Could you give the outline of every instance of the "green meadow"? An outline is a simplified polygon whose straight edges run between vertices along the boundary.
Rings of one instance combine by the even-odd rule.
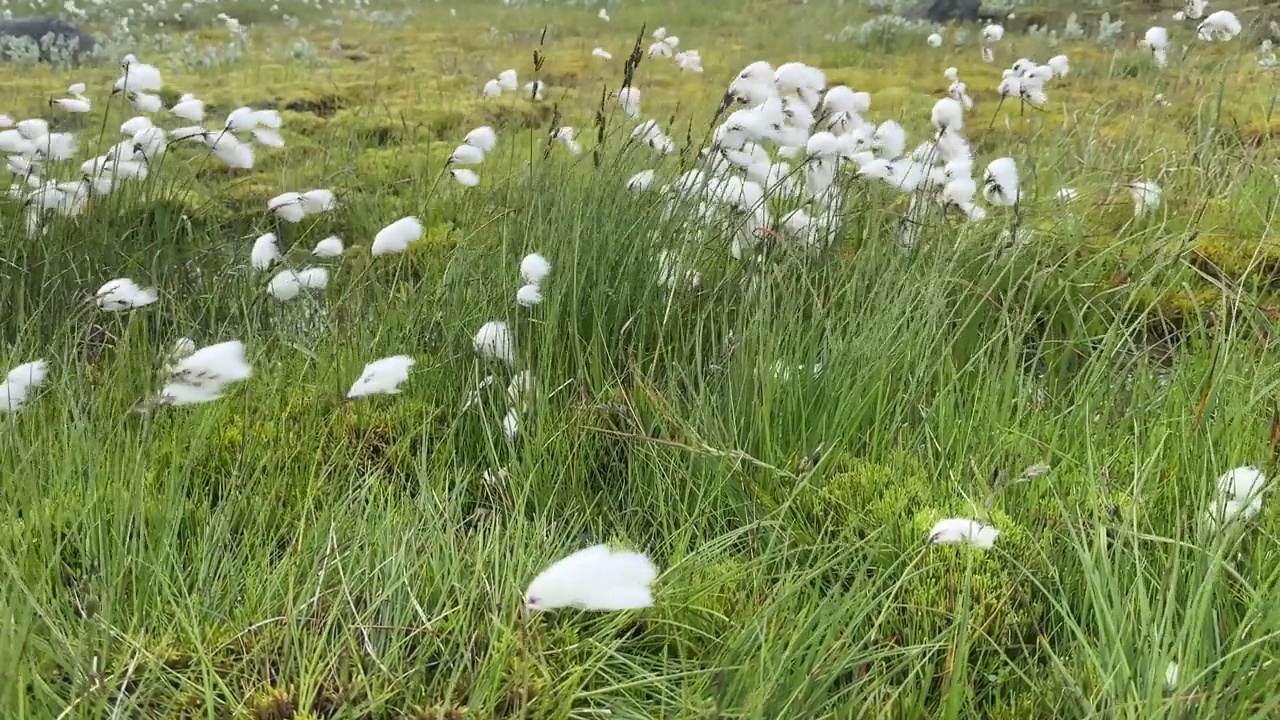
[[[1244,465],[1274,476],[1280,443],[1279,71],[1265,66],[1280,11],[1237,6],[1244,32],[1228,42],[1195,41],[1197,23],[1146,3],[1000,9],[1006,33],[983,63],[980,24],[943,26],[876,20],[890,3],[632,0],[603,4],[461,0],[432,2],[126,3],[85,7],[100,50],[80,63],[4,63],[0,112],[75,134],[75,158],[45,164],[48,179],[78,181],[81,164],[127,138],[117,128],[139,112],[112,91],[125,52],[160,68],[165,109],[189,92],[204,101],[210,129],[239,106],[278,111],[284,147],[256,145],[252,168],[230,168],[197,142],[172,142],[140,178],[32,225],[31,182],[0,202],[0,371],[44,359],[49,377],[15,413],[0,405],[0,714],[7,718],[424,719],[1266,718],[1280,716],[1280,520],[1266,491],[1257,516],[1222,521],[1218,476]],[[1017,162],[1022,199],[974,223],[940,207],[918,214],[909,193],[842,170],[837,232],[820,250],[789,241],[778,220],[796,201],[769,197],[772,225],[753,258],[731,258],[730,238],[660,189],[699,165],[729,81],[752,61],[805,62],[872,99],[868,120],[901,122],[910,149],[934,136],[929,110],[949,91],[944,69],[956,67],[975,104],[964,120],[977,180],[996,157]],[[525,588],[550,562],[597,542],[647,553],[659,570],[650,609],[526,613]],[[200,346],[239,339],[253,373],[213,403],[136,411],[166,383],[171,346],[184,336]],[[999,96],[1000,73],[1022,56],[1042,63],[1064,53],[1071,65],[1039,108]],[[416,361],[398,393],[349,400],[348,389],[369,361],[397,354]],[[472,188],[454,181],[449,155],[479,125],[498,133]],[[158,292],[156,303],[117,314],[86,302],[102,284],[124,276]],[[274,195],[331,188],[336,207],[291,224],[266,209]],[[973,518],[1000,530],[993,548],[927,542],[942,518]],[[326,267],[328,286],[281,302],[266,291],[279,270]],[[472,337],[491,320],[508,322],[517,357],[507,364],[477,355]],[[377,231],[404,216],[418,217],[424,233],[401,254],[373,255]],[[517,305],[521,258],[536,251],[552,263],[537,306]],[[648,53],[658,27],[703,58],[700,74]],[[677,148],[663,156],[631,138],[642,120],[655,119]],[[1138,43],[1149,26],[1167,26],[1173,43],[1165,69]],[[250,265],[256,237],[275,233],[282,258],[267,272]],[[81,81],[93,111],[72,115],[49,104]],[[639,117],[628,118],[613,95],[627,79],[641,92]],[[480,89],[510,67],[520,88],[489,99]],[[1159,185],[1160,203],[1135,213],[1135,182]],[[331,235],[345,242],[341,258],[313,258],[312,246]],[[628,190],[628,179],[647,169],[658,178],[647,191]],[[162,111],[148,115],[166,131],[193,124]],[[572,126],[580,154],[555,137]]]

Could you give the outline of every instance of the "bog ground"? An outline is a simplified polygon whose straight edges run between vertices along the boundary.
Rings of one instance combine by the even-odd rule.
[[[1277,13],[1241,4],[987,8],[1002,28],[902,22],[888,2],[381,2],[182,3],[67,3],[58,11],[98,39],[91,57],[6,44],[0,140],[15,186],[0,208],[0,666],[0,715],[16,718],[1261,718],[1279,715],[1280,527],[1267,484],[1280,446],[1277,201]],[[598,544],[646,554],[657,576],[623,579],[618,561],[533,579],[568,554]],[[53,11],[8,1],[13,15]]]

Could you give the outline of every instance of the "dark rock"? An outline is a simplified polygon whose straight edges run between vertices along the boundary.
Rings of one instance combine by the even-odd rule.
[[[49,16],[37,16],[0,21],[0,56],[6,57],[12,53],[11,45],[25,38],[33,43],[39,50],[41,60],[49,61],[59,56],[58,50],[63,47],[66,51],[66,57],[77,59],[93,51],[96,43],[92,37],[79,31],[75,26],[58,18]]]
[[[954,22],[974,22],[980,20],[981,0],[923,0],[907,13],[909,19],[921,19],[939,23]]]

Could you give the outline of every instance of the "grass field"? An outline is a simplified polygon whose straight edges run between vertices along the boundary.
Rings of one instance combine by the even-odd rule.
[[[38,212],[41,178],[17,157],[16,192],[0,204],[0,369],[46,360],[46,382],[0,408],[0,714],[7,718],[1134,718],[1260,718],[1280,716],[1280,517],[1267,505],[1224,522],[1218,476],[1250,464],[1273,476],[1280,438],[1278,175],[1280,72],[1266,67],[1280,12],[1237,7],[1244,31],[1227,42],[1196,41],[1196,20],[1174,21],[1175,6],[1082,6],[1077,38],[1064,11],[1012,5],[991,64],[982,61],[981,25],[945,28],[940,48],[925,42],[936,27],[872,20],[890,7],[838,1],[534,3],[464,0],[402,4],[291,2],[87,4],[81,24],[99,38],[99,54],[80,65],[8,63],[0,112],[75,134],[75,153],[37,169],[43,177],[78,183],[81,164],[129,137],[117,128],[140,112],[111,90],[126,52],[161,69],[165,109],[189,92],[204,101],[213,143],[236,107],[278,110],[284,147],[253,143],[252,167],[233,168],[195,139],[137,160],[148,172],[78,204]],[[907,194],[845,163],[831,192],[811,201],[804,155],[791,160],[800,191],[770,193],[752,220],[659,190],[703,162],[726,86],[752,61],[812,63],[827,83],[872,93],[868,121],[901,121],[908,150],[936,135],[929,116],[956,66],[975,104],[964,120],[984,221],[942,208],[935,188]],[[524,611],[525,589],[542,568],[574,550],[600,542],[646,552],[658,568],[653,607],[616,613]],[[155,407],[177,340],[203,346],[239,339],[253,373],[212,403]],[[1038,108],[999,98],[1000,72],[1024,56],[1042,63],[1061,53],[1072,63]],[[346,398],[366,362],[401,354],[416,361],[398,394]],[[470,130],[488,124],[498,135],[468,188],[445,163]],[[974,518],[1000,530],[993,548],[926,542],[941,518]],[[103,283],[124,276],[158,292],[156,303],[109,313],[88,300]],[[1011,208],[983,200],[983,169],[1000,156],[1014,159],[1021,187]],[[336,206],[291,223],[266,209],[271,197],[331,188]],[[325,267],[328,285],[282,302],[267,292],[278,271]],[[375,234],[405,215],[419,218],[423,235],[400,254],[373,254]],[[521,258],[536,251],[551,261],[540,305],[518,305]],[[802,203],[814,216],[834,202],[826,243],[807,244],[781,220]],[[647,53],[659,26],[702,55],[701,74]],[[478,355],[472,338],[492,320],[506,321],[515,345],[511,363]],[[508,68],[545,89],[482,97],[482,86]],[[650,117],[670,136],[676,151],[664,156],[630,137]],[[1167,68],[1137,43],[1154,24],[1170,29]],[[281,258],[266,271],[250,262],[257,237],[275,233]],[[75,81],[87,84],[88,114],[50,106]],[[614,96],[630,72],[641,112],[630,119]],[[1136,213],[1136,182],[1159,185],[1160,203]],[[346,243],[341,257],[312,257],[313,245],[331,235]],[[167,132],[193,123],[164,111],[146,114]],[[626,187],[644,169],[658,178],[646,191]],[[1099,37],[1103,11],[1126,24]],[[554,130],[572,125],[579,155]],[[757,244],[735,260],[733,239]]]

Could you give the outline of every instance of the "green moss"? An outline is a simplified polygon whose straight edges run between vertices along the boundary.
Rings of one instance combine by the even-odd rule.
[[[297,702],[290,691],[282,688],[267,688],[255,694],[248,702],[254,720],[294,720],[299,717],[297,709]]]
[[[1000,530],[996,550],[986,551],[962,545],[925,546],[930,530],[937,521],[947,517],[980,517],[981,510],[938,489],[936,479],[905,455],[885,465],[851,459],[840,462],[841,469],[819,486],[819,501],[813,508],[835,526],[848,528],[846,542],[863,542],[870,553],[870,561],[884,571],[905,571],[898,592],[884,610],[880,638],[894,645],[917,647],[932,643],[950,631],[961,614],[967,615],[971,634],[979,631],[1001,648],[1024,643],[1031,639],[1046,610],[1023,573],[1044,568],[1045,542],[997,508],[984,520]],[[915,558],[906,569],[897,564],[904,557]]]

